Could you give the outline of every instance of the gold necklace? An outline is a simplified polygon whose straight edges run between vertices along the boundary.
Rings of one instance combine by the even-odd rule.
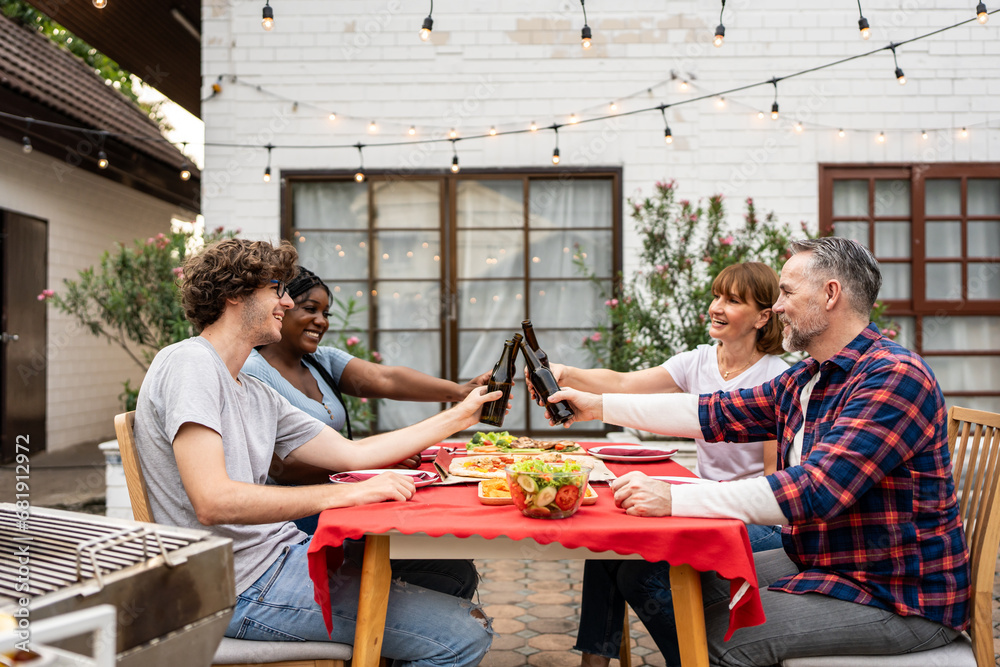
[[[722,373],[724,380],[728,380],[729,376],[733,373],[739,373],[741,372],[750,366],[756,353],[756,350],[752,351],[750,359],[748,361],[742,368],[729,370]]]

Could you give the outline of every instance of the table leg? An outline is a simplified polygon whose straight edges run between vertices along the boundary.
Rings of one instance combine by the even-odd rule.
[[[355,638],[352,663],[356,667],[378,667],[381,648],[383,638],[391,577],[391,569],[389,555],[389,535],[367,535],[365,539],[364,557],[362,567]]]
[[[671,565],[670,570],[670,581],[682,667],[708,667],[709,663],[708,659],[707,642],[700,573],[689,565]]]

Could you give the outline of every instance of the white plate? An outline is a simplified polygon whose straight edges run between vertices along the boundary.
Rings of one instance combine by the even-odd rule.
[[[415,477],[426,473],[434,475],[435,479],[426,480],[414,479],[415,486],[419,488],[440,481],[439,476],[435,473],[429,471],[425,471],[405,469],[370,469],[366,470],[361,470],[345,471],[346,473],[355,474],[364,474],[375,475],[388,472]],[[332,483],[354,483],[350,482],[335,481],[331,480]]]
[[[650,476],[650,478],[673,484],[694,484],[717,483],[716,480],[712,480],[694,477],[672,476]]]
[[[647,450],[651,449],[650,447],[635,445],[617,444],[590,448],[586,453],[599,459],[621,462],[646,462],[661,461],[670,459],[677,451],[676,449],[670,450],[663,450],[663,454],[645,456],[612,454],[601,454],[602,450],[608,449],[621,450]]]

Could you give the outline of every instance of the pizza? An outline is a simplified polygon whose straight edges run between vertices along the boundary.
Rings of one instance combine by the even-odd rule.
[[[458,457],[452,460],[448,470],[449,474],[464,477],[489,479],[494,478],[504,478],[506,466],[522,460],[531,459],[549,462],[560,462],[564,459],[557,453],[546,453],[535,455],[509,454],[485,455]]]
[[[491,453],[511,454],[516,453],[539,453],[547,451],[551,451],[567,453],[584,451],[577,442],[570,440],[547,441],[534,439],[526,436],[517,437],[511,436],[506,432],[494,432],[486,434],[478,433],[465,445],[468,452],[484,454]]]

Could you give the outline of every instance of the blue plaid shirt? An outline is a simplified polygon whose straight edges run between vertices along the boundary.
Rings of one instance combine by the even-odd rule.
[[[778,580],[769,588],[795,594],[816,593],[888,610],[903,616],[920,616],[961,631],[969,625],[970,586],[969,557],[958,510],[947,443],[945,405],[938,383],[921,357],[881,336],[876,326],[870,325],[847,346],[823,364],[808,358],[768,383],[755,388],[700,396],[699,413],[705,440],[742,442],[778,438],[779,470],[767,478],[783,512],[792,522],[782,529],[784,549],[801,572]],[[788,468],[785,457],[805,418],[801,465]],[[816,373],[820,373],[803,416],[800,398],[801,390]]]

